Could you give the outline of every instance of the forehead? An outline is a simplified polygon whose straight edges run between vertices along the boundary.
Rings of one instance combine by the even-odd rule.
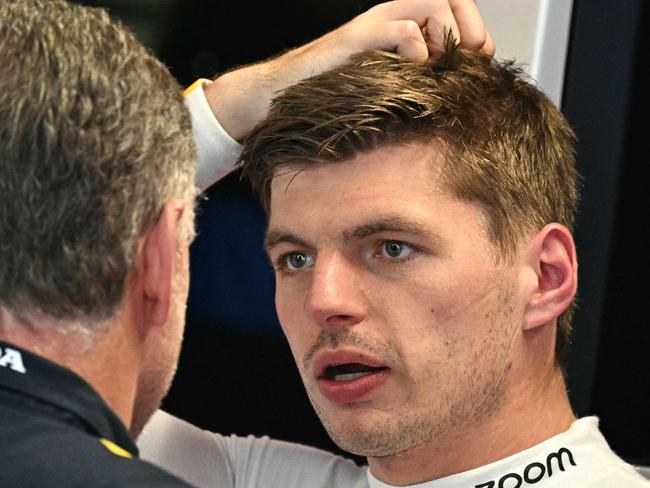
[[[446,190],[441,181],[441,170],[444,163],[440,153],[433,145],[415,144],[384,147],[358,155],[351,160],[303,167],[281,167],[275,173],[271,186],[270,218],[269,229],[274,230],[278,227],[288,230],[317,230],[322,233],[362,224],[380,217],[389,219],[394,218],[422,224],[441,222],[451,219],[477,220],[476,204],[460,200]]]
[[[316,163],[308,166],[292,165],[279,167],[274,173],[271,188],[271,205],[283,202],[288,198],[302,196],[300,192],[317,189],[336,192],[339,198],[343,196],[352,198],[358,194],[385,193],[398,194],[415,186],[431,191],[436,189],[441,158],[435,149],[418,143],[402,146],[391,145],[360,154],[350,160],[320,164]]]

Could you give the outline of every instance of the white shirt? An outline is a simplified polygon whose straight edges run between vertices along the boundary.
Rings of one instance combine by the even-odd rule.
[[[203,86],[212,82],[202,79],[190,86],[185,92],[185,101],[190,113],[193,134],[197,149],[196,186],[202,191],[227,175],[233,168],[241,152],[241,145],[226,132],[215,117],[207,101],[203,88]]]
[[[336,487],[357,488],[367,488],[366,472],[367,468],[358,466],[351,461],[314,448],[270,439],[266,437],[258,438],[252,437],[225,436],[204,431],[190,424],[159,410],[149,421],[138,440],[141,458],[151,462],[200,488],[332,488]]]
[[[263,438],[230,436],[224,436],[201,430],[162,411],[158,411],[147,425],[138,441],[141,457],[202,488],[395,488],[376,479],[368,470],[338,456],[306,446]],[[482,467],[436,480],[409,486],[409,488],[513,488],[533,486],[537,488],[650,488],[650,481],[646,480],[630,465],[621,460],[609,447],[599,430],[597,417],[588,417],[576,421],[569,430],[522,452]]]
[[[613,452],[598,429],[598,419],[594,417],[587,417],[575,421],[567,431],[514,455],[479,468],[424,483],[409,486],[409,488],[513,488],[534,486],[536,488],[622,488],[650,487],[650,482],[642,477],[633,466],[626,463]],[[391,488],[393,486],[380,482],[368,471],[368,480],[370,488]]]

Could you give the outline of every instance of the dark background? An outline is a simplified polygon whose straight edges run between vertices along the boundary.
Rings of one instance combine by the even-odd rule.
[[[649,174],[644,121],[648,113],[648,37],[641,36],[641,26],[650,22],[647,2],[640,0],[576,0],[574,8],[562,108],[578,135],[577,160],[584,179],[576,234],[580,263],[580,299],[568,369],[568,382],[573,405],[579,415],[596,414],[612,447],[628,460],[650,464],[650,322],[647,309],[650,304]],[[310,407],[273,308],[273,276],[261,249],[265,217],[246,184],[233,174],[208,191],[200,206],[198,221],[199,236],[192,247],[191,289],[187,317],[187,332],[177,377],[163,408],[202,427],[223,433],[269,435],[335,450]],[[283,0],[255,3],[248,2],[184,0],[95,0],[82,3],[104,6],[133,29],[144,44],[150,47],[184,85],[227,69],[261,59],[316,38],[378,2],[351,0]]]

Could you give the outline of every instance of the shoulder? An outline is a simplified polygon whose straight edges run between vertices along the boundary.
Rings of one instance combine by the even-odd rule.
[[[188,485],[166,472],[135,457],[116,444],[72,429],[61,429],[35,420],[32,432],[23,430],[20,437],[12,436],[11,442],[0,445],[0,486],[47,486],[70,487],[104,486],[119,487],[184,487]]]
[[[347,487],[364,486],[365,480],[365,468],[358,467],[351,461],[321,450],[297,444],[252,436],[242,437],[234,435],[226,436],[202,430],[164,412],[158,411],[145,428],[138,442],[143,458],[163,467],[171,472],[200,486],[232,486],[245,487],[264,486],[268,488],[288,488],[302,486],[313,488],[343,486]]]
[[[313,447],[261,437],[250,436],[246,437],[229,436],[228,440],[229,448],[233,456],[245,462],[237,463],[237,479],[244,482],[242,486],[251,487],[262,486],[265,480],[273,480],[272,487],[303,487],[318,488],[366,486],[366,467],[357,466],[353,461]]]
[[[219,435],[200,429],[189,423],[158,409],[149,421],[137,441],[140,452],[141,458],[174,474],[198,486],[216,486],[223,487],[234,486],[234,475],[224,438]]]
[[[572,429],[577,441],[575,447],[575,462],[581,468],[574,471],[575,477],[574,486],[581,487],[617,488],[621,487],[632,488],[650,488],[650,481],[644,478],[635,467],[627,463],[613,451],[599,429],[597,417],[587,417],[576,421]]]
[[[635,467],[621,461],[620,464],[611,465],[604,468],[599,472],[593,474],[593,478],[586,483],[583,487],[616,488],[622,487],[629,488],[650,488],[650,480],[646,479]]]

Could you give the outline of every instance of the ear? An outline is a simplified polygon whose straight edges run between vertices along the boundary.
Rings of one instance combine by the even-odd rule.
[[[170,303],[175,272],[177,255],[177,230],[186,204],[180,199],[170,199],[165,204],[157,220],[153,222],[145,234],[142,249],[140,256],[141,261],[138,266],[142,282],[143,304],[142,317],[145,324],[155,326],[163,325],[167,320],[170,308]]]
[[[536,283],[529,298],[524,315],[524,329],[530,329],[549,323],[558,317],[569,308],[576,294],[577,288],[577,262],[575,245],[570,231],[561,224],[554,223],[546,226],[532,238],[529,244],[527,253],[529,265],[534,269],[537,279]]]

